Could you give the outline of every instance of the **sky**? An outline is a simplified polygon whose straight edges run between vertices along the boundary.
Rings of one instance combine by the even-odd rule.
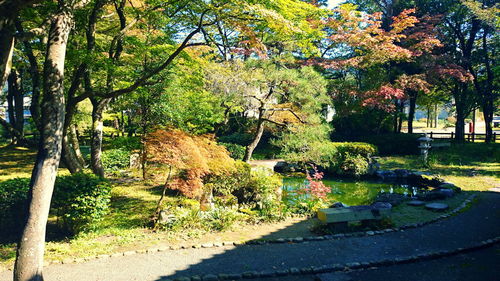
[[[337,6],[339,4],[345,1],[346,0],[328,0],[328,6],[329,8],[333,8]]]

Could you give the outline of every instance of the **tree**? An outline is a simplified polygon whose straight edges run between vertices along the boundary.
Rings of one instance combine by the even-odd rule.
[[[42,118],[42,129],[39,149],[30,184],[29,199],[29,209],[25,227],[18,246],[14,271],[14,281],[24,281],[43,280],[42,271],[46,226],[54,184],[61,155],[64,119],[64,68],[66,48],[74,17],[74,10],[80,7],[85,2],[60,1],[57,12],[53,15],[48,35],[47,49],[44,67],[43,83]]]
[[[162,206],[163,201],[167,190],[170,189],[178,190],[188,197],[193,198],[201,199],[204,192],[203,178],[210,175],[215,176],[227,175],[234,170],[234,161],[230,156],[224,146],[217,145],[213,137],[207,136],[198,136],[190,135],[180,130],[158,130],[148,134],[145,139],[149,160],[156,163],[166,165],[168,171],[162,193],[152,218],[153,224],[156,225]],[[172,174],[177,171],[176,177]],[[213,191],[207,191],[211,194]]]
[[[234,106],[242,107],[247,117],[256,121],[256,125],[251,142],[247,145],[243,160],[248,162],[261,139],[267,123],[283,127],[296,123],[302,123],[307,124],[315,120],[313,116],[320,114],[323,107],[329,102],[326,94],[326,81],[311,67],[303,67],[293,68],[276,58],[273,60],[266,60],[262,61],[252,60],[245,62],[234,62],[225,65],[233,69],[229,73],[230,78],[220,74],[212,78],[217,86],[212,89],[226,99],[225,105],[229,106],[229,97]]]
[[[441,45],[435,35],[433,22],[426,18],[416,18],[414,9],[402,9],[395,1],[385,6],[378,2],[378,7],[383,11],[367,14],[356,10],[356,6],[347,4],[335,9],[326,24],[329,35],[323,46],[322,58],[315,61],[340,77],[345,77],[345,73],[353,72],[358,82],[356,86],[348,91],[361,99],[365,99],[362,105],[380,109],[390,112],[394,112],[394,131],[399,132],[402,124],[402,114],[405,98],[410,97],[410,107],[414,109],[418,91],[402,88],[408,92],[401,91],[401,86],[397,82],[399,76],[403,74],[409,77],[419,74],[419,60],[425,61],[424,55],[428,54],[436,47]],[[376,80],[366,83],[362,80],[371,79],[366,76],[371,74],[373,68],[376,72]],[[397,14],[398,9],[402,12]]]
[[[0,3],[0,91],[2,91],[10,72],[15,41],[14,35],[15,33],[15,20],[19,13],[22,9],[35,3],[40,1],[38,0],[6,0],[1,2]]]

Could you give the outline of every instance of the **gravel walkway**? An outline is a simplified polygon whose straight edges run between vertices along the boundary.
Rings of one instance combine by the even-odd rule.
[[[45,268],[44,273],[46,280],[104,280],[108,281],[131,280],[160,280],[167,277],[172,279],[182,276],[202,275],[209,273],[241,273],[247,271],[286,269],[293,267],[317,266],[337,263],[360,262],[390,258],[406,257],[412,255],[471,246],[475,243],[500,235],[500,193],[484,192],[478,198],[478,202],[469,210],[456,216],[418,228],[368,237],[362,237],[300,243],[252,245],[170,251],[117,257],[99,260],[94,260],[80,264],[54,265]],[[0,281],[11,280],[12,272],[0,272]]]

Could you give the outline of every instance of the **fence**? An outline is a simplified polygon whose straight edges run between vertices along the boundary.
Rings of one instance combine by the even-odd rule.
[[[432,131],[428,133],[429,137],[435,139],[450,139],[450,140],[454,139],[455,135],[454,131],[449,133],[437,132],[432,132]],[[480,141],[484,141],[486,136],[486,134],[476,133],[465,133],[465,139],[470,142]],[[492,142],[496,142],[497,138],[497,133],[493,131]]]

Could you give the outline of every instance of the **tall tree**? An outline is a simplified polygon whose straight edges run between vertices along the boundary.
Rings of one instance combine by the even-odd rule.
[[[52,16],[48,37],[47,48],[44,66],[43,80],[42,121],[42,130],[40,140],[39,149],[31,178],[29,196],[29,209],[25,227],[18,246],[14,271],[14,281],[26,281],[43,280],[42,272],[46,227],[53,189],[61,154],[64,120],[64,67],[68,38],[73,25],[74,12],[80,5],[84,5],[84,1],[80,2],[66,1],[59,1],[58,11]]]

